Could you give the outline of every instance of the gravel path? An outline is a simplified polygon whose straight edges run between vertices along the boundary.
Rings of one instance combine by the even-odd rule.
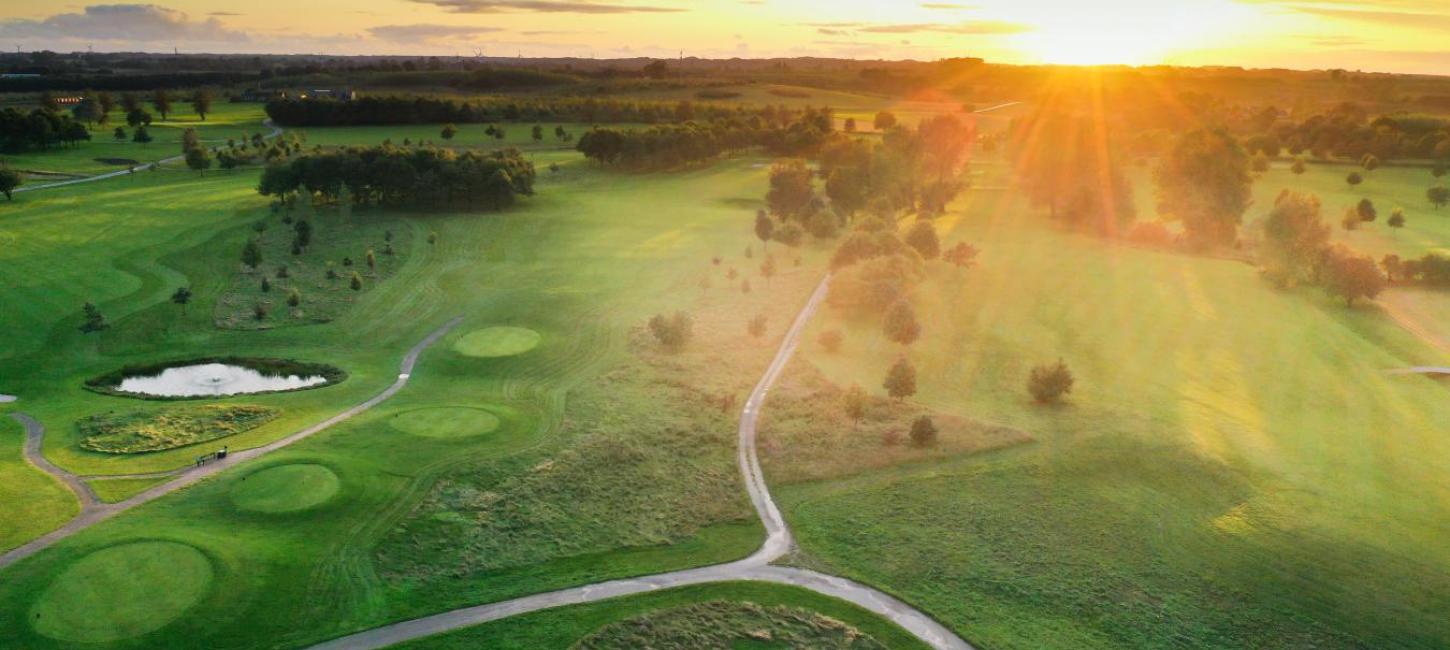
[[[738,462],[747,491],[768,535],[758,550],[745,559],[723,564],[628,579],[615,580],[455,610],[385,626],[312,646],[311,650],[373,650],[416,639],[531,612],[604,600],[669,588],[730,581],[757,581],[801,587],[856,604],[901,626],[937,650],[974,650],[970,644],[925,614],[890,595],[851,580],[797,568],[770,566],[795,548],[794,539],[767,487],[757,454],[757,419],[770,391],[798,347],[804,329],[828,293],[830,276],[822,280],[790,327],[776,355],[744,405],[739,428]]]
[[[231,453],[227,460],[185,469],[177,473],[176,479],[156,486],[120,502],[107,504],[97,502],[89,487],[79,478],[50,464],[40,452],[44,429],[34,420],[22,414],[13,415],[27,428],[26,457],[43,470],[64,481],[80,496],[83,491],[90,496],[81,496],[83,507],[81,513],[64,526],[0,556],[0,568],[6,567],[113,516],[191,485],[224,471],[242,462],[257,458],[300,441],[356,416],[389,399],[406,385],[421,353],[463,321],[461,316],[453,319],[431,333],[409,350],[401,362],[398,376],[389,387],[370,399],[324,421],[263,446]]]

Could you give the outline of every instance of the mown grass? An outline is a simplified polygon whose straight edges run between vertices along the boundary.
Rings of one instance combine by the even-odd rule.
[[[106,503],[116,503],[125,500],[159,484],[169,481],[171,477],[164,476],[162,477],[105,479],[88,481],[88,484],[101,502]]]
[[[60,526],[79,512],[79,503],[65,485],[47,475],[24,460],[22,453],[25,435],[21,425],[9,417],[0,417],[0,501],[6,504],[4,514],[0,516],[0,548],[12,548]]]
[[[81,437],[80,445],[83,449],[105,453],[128,454],[165,450],[223,438],[260,426],[279,415],[275,408],[249,405],[233,404],[100,414],[83,417],[77,424]]]
[[[1445,387],[1424,378],[1387,376],[1383,370],[1435,359],[1435,352],[1373,305],[1349,311],[1315,290],[1276,291],[1247,264],[1138,250],[1056,230],[1009,195],[975,193],[938,223],[946,241],[965,239],[983,249],[978,268],[962,273],[938,266],[914,299],[925,333],[909,354],[918,369],[919,403],[958,416],[1027,431],[1037,443],[946,462],[906,465],[848,479],[776,487],[811,563],[894,591],[985,647],[1243,647],[1276,638],[1286,647],[1443,647],[1450,639],[1442,612],[1449,606],[1450,558],[1443,544],[1450,496],[1443,488],[1449,439]],[[899,349],[879,334],[879,323],[826,314],[814,328],[842,327],[849,345],[839,356],[804,347],[802,356],[838,384],[857,383],[876,390]],[[1024,389],[1029,367],[1062,357],[1078,380],[1065,405],[1035,406]],[[776,465],[772,479],[791,472]]]
[[[888,621],[847,603],[798,588],[756,583],[724,583],[673,589],[642,595],[527,614],[399,645],[399,650],[559,650],[572,647],[603,626],[644,616],[666,614],[703,603],[724,603],[738,606],[781,607],[811,611],[843,622],[889,648],[904,650],[923,649],[927,646]],[[701,635],[720,635],[741,631],[737,629],[698,630]]]

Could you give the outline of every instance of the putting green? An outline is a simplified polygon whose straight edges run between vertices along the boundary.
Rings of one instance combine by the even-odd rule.
[[[519,327],[501,326],[475,330],[461,337],[453,346],[455,351],[462,355],[476,357],[502,357],[518,355],[527,352],[537,346],[542,336],[534,330]]]
[[[303,463],[276,466],[258,471],[242,479],[231,489],[231,499],[238,508],[249,511],[267,513],[289,513],[313,508],[329,500],[338,492],[340,483],[336,474],[328,468],[317,464]]]
[[[205,596],[213,579],[213,564],[202,552],[191,546],[175,542],[145,541],[128,543],[96,551],[75,562],[47,587],[31,609],[29,618],[37,632],[57,640],[81,643],[101,643],[136,637],[156,630],[176,619]]]
[[[482,435],[496,430],[501,424],[500,419],[492,413],[481,409],[465,407],[437,407],[412,410],[397,414],[390,420],[390,424],[395,430],[414,435],[435,438],[458,438]]]

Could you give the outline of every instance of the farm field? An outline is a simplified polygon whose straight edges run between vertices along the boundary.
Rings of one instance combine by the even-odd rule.
[[[1445,355],[1398,326],[1375,305],[1350,310],[1314,289],[1276,291],[1247,264],[1130,248],[1060,231],[1009,195],[983,192],[960,201],[938,223],[945,243],[963,239],[983,249],[976,268],[963,272],[939,264],[914,300],[925,332],[909,355],[917,367],[920,403],[941,411],[1026,431],[1036,442],[941,463],[908,465],[775,488],[804,549],[800,562],[880,586],[940,617],[971,641],[993,648],[1155,647],[1168,637],[1190,646],[1242,646],[1267,637],[1315,647],[1442,647],[1450,638],[1441,613],[1450,603],[1450,557],[1443,546],[1450,495],[1444,491],[1447,388],[1429,378],[1385,376],[1386,369],[1444,361]],[[812,327],[845,331],[841,354],[807,346],[803,357],[838,385],[857,383],[874,392],[900,349],[879,334],[879,325],[825,313]],[[1034,406],[1024,388],[1029,367],[1061,358],[1071,366],[1078,384],[1061,407]],[[769,475],[794,475],[768,452],[764,461]],[[1425,215],[1421,237],[1438,237],[1438,226]]]

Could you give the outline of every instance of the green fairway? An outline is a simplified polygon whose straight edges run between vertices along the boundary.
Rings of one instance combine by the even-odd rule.
[[[1443,647],[1450,639],[1443,613],[1450,604],[1450,554],[1443,543],[1450,496],[1443,488],[1450,450],[1446,387],[1424,378],[1387,376],[1383,370],[1439,359],[1435,351],[1372,305],[1349,311],[1315,289],[1276,291],[1248,264],[1139,250],[1057,230],[1010,196],[975,192],[938,223],[946,243],[965,239],[983,250],[978,267],[964,272],[938,265],[914,300],[925,331],[909,354],[918,369],[918,401],[943,412],[1027,431],[1038,443],[945,463],[903,466],[838,481],[802,483],[776,488],[810,561],[896,592],[988,648],[1156,647],[1171,637],[1188,646],[1247,646],[1265,638],[1298,639],[1313,647]],[[847,342],[839,356],[808,346],[802,353],[832,381],[876,389],[900,348],[880,335],[878,323],[824,314],[813,329],[842,328]],[[1024,390],[1029,368],[1062,357],[1078,380],[1063,406],[1038,407]],[[801,475],[784,453],[764,461],[771,476]]]
[[[454,350],[463,355],[475,357],[502,357],[518,355],[533,349],[541,340],[540,334],[530,329],[518,327],[492,327],[468,332],[454,344]]]
[[[88,483],[102,503],[116,503],[129,498],[159,484],[169,481],[171,477],[161,477],[157,478],[121,478],[115,479],[93,480]]]
[[[299,463],[270,467],[248,474],[231,491],[232,502],[242,510],[264,513],[287,513],[311,509],[325,503],[339,492],[339,479],[333,471],[322,465]]]
[[[66,642],[99,643],[135,637],[164,626],[200,601],[211,586],[214,569],[206,555],[190,545],[161,541],[142,541],[117,545],[94,552],[74,563],[45,590],[29,611],[34,629],[47,637]]]
[[[491,412],[482,409],[466,407],[437,407],[409,411],[397,414],[390,421],[390,426],[400,431],[418,436],[438,438],[456,438],[477,436],[493,432],[501,426],[501,420]]]
[[[709,604],[716,608],[757,610],[783,606],[828,617],[854,628],[874,641],[894,650],[924,650],[928,646],[890,622],[847,603],[798,588],[756,583],[736,582],[679,588],[643,595],[522,615],[395,646],[399,650],[559,650],[571,648],[605,626],[626,624],[639,627],[643,616],[675,616],[691,607]],[[758,624],[701,629],[684,645],[651,645],[647,647],[692,648],[718,646],[706,644],[711,637],[761,629]],[[813,638],[800,645],[786,645],[780,647],[838,648],[845,647],[835,640]],[[592,645],[588,647],[646,647],[633,645]],[[741,645],[737,644],[718,647],[747,648],[760,646]],[[652,639],[656,642],[665,641],[661,635]],[[634,627],[642,632],[649,628]]]

